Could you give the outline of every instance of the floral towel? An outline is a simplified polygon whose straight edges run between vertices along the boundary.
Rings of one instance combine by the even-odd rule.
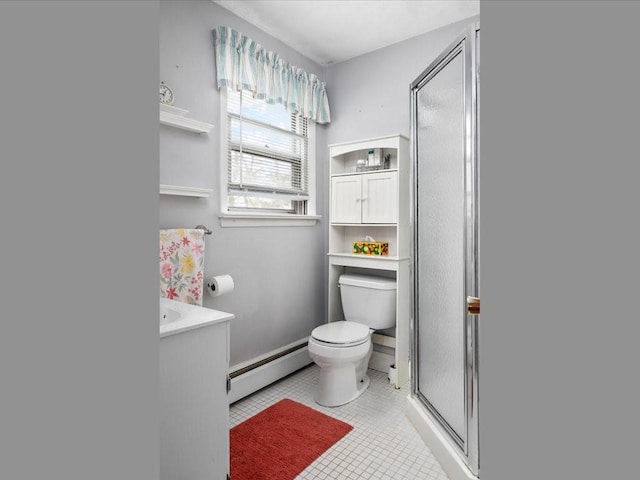
[[[160,248],[159,252],[160,270],[160,296],[191,304],[202,305],[204,258],[204,231],[200,229],[170,229],[168,230],[160,230]]]

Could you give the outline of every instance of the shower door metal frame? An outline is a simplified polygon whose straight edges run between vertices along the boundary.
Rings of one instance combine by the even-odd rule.
[[[419,399],[447,434],[469,468],[475,475],[479,475],[479,437],[478,424],[479,376],[478,353],[478,315],[470,315],[467,309],[467,296],[479,297],[478,265],[479,243],[478,231],[479,223],[479,187],[478,178],[479,144],[478,124],[479,104],[478,88],[479,76],[479,52],[477,45],[480,22],[471,25],[422,72],[410,86],[411,102],[411,140],[410,149],[412,157],[412,216],[413,242],[412,275],[414,280],[412,292],[411,347],[412,368],[411,377],[411,395]],[[464,387],[465,420],[464,424],[465,438],[460,438],[422,393],[418,391],[419,366],[419,331],[418,327],[419,311],[418,298],[420,285],[417,277],[419,252],[418,237],[418,207],[417,196],[418,148],[416,139],[417,129],[417,95],[419,90],[459,54],[464,55],[464,99],[464,139],[465,213],[464,217],[465,295],[459,300],[465,304],[464,326],[465,338],[460,340],[465,343],[464,354],[465,382]]]

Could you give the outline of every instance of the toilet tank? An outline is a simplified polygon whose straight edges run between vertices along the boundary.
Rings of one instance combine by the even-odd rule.
[[[375,330],[386,329],[394,326],[396,322],[396,280],[389,278],[355,274],[344,274],[339,277],[339,286],[341,294],[341,299],[345,320],[361,323]]]

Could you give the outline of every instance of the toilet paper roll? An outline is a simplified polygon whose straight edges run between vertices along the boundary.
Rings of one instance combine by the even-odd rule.
[[[388,377],[390,381],[391,384],[396,388],[400,388],[397,384],[398,380],[397,373],[397,369],[394,364],[389,367]]]
[[[211,296],[216,297],[232,292],[234,288],[234,281],[230,275],[222,275],[218,276],[215,276],[207,280],[207,290]]]

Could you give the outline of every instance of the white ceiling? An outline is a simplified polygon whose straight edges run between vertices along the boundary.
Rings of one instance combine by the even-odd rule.
[[[415,0],[409,1],[365,0],[281,0],[211,0],[288,45],[312,60],[322,65],[341,62],[475,15],[480,13],[480,0]]]

